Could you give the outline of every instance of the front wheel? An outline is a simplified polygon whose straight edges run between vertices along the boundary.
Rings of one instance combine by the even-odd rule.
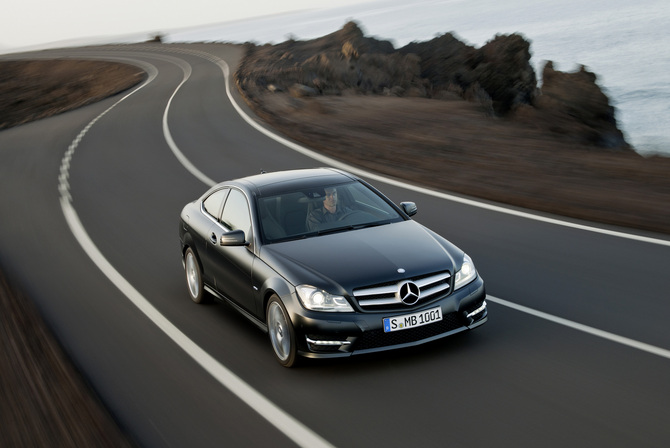
[[[283,304],[277,295],[273,295],[270,299],[267,306],[266,314],[269,336],[274,353],[278,361],[285,367],[292,367],[297,362],[297,353],[295,332],[287,312]]]
[[[184,258],[184,265],[189,295],[192,301],[199,304],[205,302],[205,295],[203,286],[202,275],[198,261],[192,249],[188,248],[185,253]]]

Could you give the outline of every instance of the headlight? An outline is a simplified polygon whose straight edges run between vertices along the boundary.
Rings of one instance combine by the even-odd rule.
[[[466,253],[464,256],[463,263],[460,270],[455,274],[454,291],[466,285],[475,279],[477,275],[475,267],[470,257]]]
[[[343,296],[333,295],[309,285],[299,285],[296,289],[300,300],[304,307],[310,310],[328,312],[353,312],[354,310],[348,302]]]

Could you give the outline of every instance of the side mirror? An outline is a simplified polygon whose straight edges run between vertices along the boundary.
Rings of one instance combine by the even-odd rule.
[[[413,202],[401,202],[400,205],[404,212],[409,216],[414,216],[417,212],[417,207],[415,203]]]
[[[247,245],[244,231],[240,230],[234,230],[229,232],[222,234],[220,240],[220,246],[243,246]]]

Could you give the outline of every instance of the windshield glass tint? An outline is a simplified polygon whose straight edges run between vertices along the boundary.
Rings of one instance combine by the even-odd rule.
[[[328,185],[259,198],[258,203],[261,228],[265,242],[271,242],[319,235],[326,233],[351,230],[398,221],[404,219],[394,208],[375,192],[359,182],[352,182],[347,184]]]

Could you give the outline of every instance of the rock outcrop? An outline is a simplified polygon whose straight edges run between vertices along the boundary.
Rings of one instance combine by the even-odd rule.
[[[614,112],[607,97],[596,84],[596,76],[584,69],[572,74],[555,71],[550,61],[544,68],[542,91],[538,89],[537,77],[531,65],[530,42],[518,34],[498,35],[481,48],[469,46],[448,33],[425,42],[415,42],[396,50],[390,42],[364,36],[357,23],[349,22],[341,30],[317,39],[306,41],[291,40],[275,45],[247,45],[247,53],[236,74],[237,83],[248,100],[261,107],[260,96],[272,92],[284,91],[301,98],[317,95],[361,94],[432,98],[438,100],[464,100],[479,103],[486,114],[495,117],[507,117],[553,133],[559,138],[605,148],[630,149],[616,125]]]
[[[530,64],[530,43],[517,34],[507,36],[499,35],[480,49],[476,49],[461,42],[451,34],[447,33],[430,41],[419,43],[412,43],[398,50],[401,54],[416,54],[420,57],[421,75],[430,82],[431,96],[439,98],[442,91],[456,92],[464,99],[473,99],[482,98],[481,90],[490,98],[493,110],[497,115],[504,115],[520,104],[531,104],[536,94],[537,84],[535,73]]]
[[[577,71],[573,73],[566,73],[555,70],[551,61],[545,64],[543,72],[543,82],[541,93],[533,103],[539,118],[550,126],[553,132],[559,133],[596,146],[622,149],[629,148],[621,131],[617,128],[614,108],[610,104],[608,98],[596,84],[597,76],[583,66]]]

